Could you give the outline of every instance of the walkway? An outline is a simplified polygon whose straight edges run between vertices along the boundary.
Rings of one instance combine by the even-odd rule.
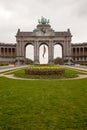
[[[64,65],[64,67],[72,68],[75,69],[80,70],[87,71],[87,66],[83,66],[75,65],[77,66],[73,65],[69,66],[68,65]]]
[[[68,78],[56,79],[34,79],[24,78],[16,77],[12,74],[10,75],[0,74],[0,76],[1,76],[12,79],[25,80],[71,80],[80,79],[87,78],[87,75],[79,75],[78,77],[74,78]]]
[[[0,66],[0,72],[9,71],[10,70],[14,70],[20,68],[24,68],[22,67],[30,66],[28,65],[16,66],[14,68],[14,65],[11,65],[7,66]]]

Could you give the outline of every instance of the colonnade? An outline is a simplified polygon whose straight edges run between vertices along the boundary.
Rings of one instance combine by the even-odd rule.
[[[16,48],[12,47],[6,47],[2,46],[4,47],[0,47],[0,56],[3,57],[16,57]]]
[[[72,47],[72,52],[73,56],[87,56],[87,47],[74,47],[73,49]]]
[[[72,56],[74,61],[77,62],[82,62],[87,61],[87,44],[86,46],[74,45],[72,47]],[[84,44],[83,43],[83,45],[84,45]]]

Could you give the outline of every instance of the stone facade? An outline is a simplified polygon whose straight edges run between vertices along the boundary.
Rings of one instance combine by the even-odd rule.
[[[16,58],[16,44],[11,44],[7,43],[9,44],[1,43],[0,44],[0,64],[3,63],[9,63],[7,64],[11,63],[9,64],[13,63],[12,64],[15,62]]]
[[[87,43],[77,44],[72,44],[71,41],[72,36],[70,31],[68,28],[67,31],[61,32],[57,32],[52,29],[50,24],[49,23],[42,24],[40,21],[36,28],[31,32],[24,32],[19,29],[18,30],[16,35],[16,39],[17,43],[15,44],[6,44],[0,43],[0,63],[12,63],[16,62],[18,64],[24,64],[25,62],[25,60],[26,46],[30,44],[34,46],[34,64],[38,64],[40,63],[39,58],[39,49],[42,44],[46,44],[48,47],[48,62],[49,64],[53,64],[54,58],[54,47],[56,44],[60,44],[62,48],[62,55],[63,61],[68,61],[68,62],[72,60],[76,63],[80,62],[84,62],[87,61]]]
[[[79,44],[75,43],[77,44],[72,44],[71,47],[72,55],[73,61],[74,63],[78,63],[87,62],[87,43],[77,43]]]
[[[34,64],[38,64],[40,63],[39,60],[39,49],[42,44],[46,44],[48,47],[48,62],[49,64],[53,64],[54,50],[54,45],[59,44],[61,45],[62,49],[62,55],[63,59],[70,59],[71,57],[71,37],[72,37],[69,28],[67,31],[61,32],[55,32],[51,27],[49,24],[38,24],[35,30],[32,31],[34,32],[23,32],[19,30],[21,29],[18,29],[18,31],[16,35],[17,45],[17,55],[16,59],[18,63],[24,63],[25,61],[25,49],[28,44],[32,44],[34,47]]]

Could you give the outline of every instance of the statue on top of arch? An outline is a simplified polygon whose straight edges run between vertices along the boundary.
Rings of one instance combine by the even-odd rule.
[[[38,23],[41,24],[49,24],[50,22],[50,20],[45,18],[42,16],[41,19],[38,20]]]

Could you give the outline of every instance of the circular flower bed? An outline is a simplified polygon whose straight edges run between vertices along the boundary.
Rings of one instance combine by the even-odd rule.
[[[49,67],[45,68],[47,67],[44,68],[40,67],[42,68],[38,67],[39,68],[35,67],[37,68],[33,67],[35,68],[32,67],[32,68],[25,69],[25,74],[34,75],[61,75],[65,73],[65,70],[62,68],[56,68],[50,67],[48,68]]]

